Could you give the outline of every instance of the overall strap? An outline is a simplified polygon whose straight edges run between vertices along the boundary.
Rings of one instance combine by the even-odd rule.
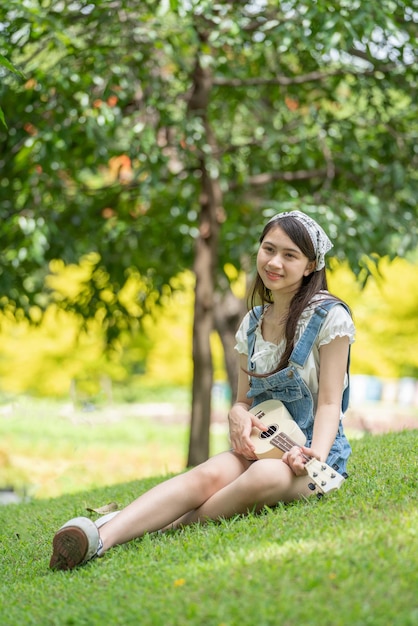
[[[321,327],[329,311],[336,303],[327,301],[316,307],[316,308],[305,330],[295,346],[289,358],[289,362],[299,367],[303,367],[312,349]]]
[[[304,332],[298,341],[291,354],[288,363],[300,367],[304,366],[324,321],[330,310],[337,304],[342,305],[349,312],[348,307],[340,301],[336,300],[331,300],[323,302],[317,306]],[[342,404],[343,413],[348,408],[349,396],[349,384],[343,393]],[[350,356],[350,346],[349,351],[347,365],[347,375],[349,378]]]
[[[254,352],[255,346],[256,336],[255,332],[262,314],[264,307],[260,305],[253,308],[250,314],[250,318],[249,327],[247,331],[248,351],[248,371],[250,372],[255,370],[255,364],[252,360],[252,356]]]
[[[317,306],[303,334],[292,351],[289,361],[289,365],[294,365],[299,367],[303,367],[312,349],[321,327],[328,313],[335,305],[340,304],[350,313],[349,309],[345,304],[338,300],[329,300],[323,302]],[[255,332],[264,308],[263,306],[257,306],[252,309],[249,326],[247,333],[248,347],[248,371],[251,372],[255,370],[255,364],[252,360],[255,347],[256,336]],[[344,413],[348,407],[349,399],[349,383],[347,387],[344,391],[342,399],[342,409]],[[349,348],[347,367],[348,384],[349,382],[350,351],[350,346]]]

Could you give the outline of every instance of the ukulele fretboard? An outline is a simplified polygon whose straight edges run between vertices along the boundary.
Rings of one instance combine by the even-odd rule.
[[[298,444],[287,435],[283,432],[281,432],[270,439],[270,443],[281,450],[281,451],[286,452],[290,450],[294,446],[298,446]]]

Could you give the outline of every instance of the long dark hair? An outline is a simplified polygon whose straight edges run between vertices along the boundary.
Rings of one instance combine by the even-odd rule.
[[[274,372],[270,372],[269,375],[287,367],[290,356],[293,349],[297,324],[302,313],[315,295],[328,290],[325,267],[317,271],[313,271],[307,276],[303,276],[301,287],[293,297],[291,301],[285,327],[285,334],[286,344],[284,352],[278,365]],[[259,241],[260,245],[266,236],[273,228],[280,227],[293,242],[310,261],[316,261],[316,255],[313,244],[306,228],[298,220],[290,216],[278,217],[266,223]],[[265,305],[273,302],[271,291],[267,290],[257,271],[256,276],[249,292],[247,303],[251,311],[258,304]],[[323,300],[341,300],[328,293],[323,293]]]

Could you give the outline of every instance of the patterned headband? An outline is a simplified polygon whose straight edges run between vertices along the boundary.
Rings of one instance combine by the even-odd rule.
[[[286,217],[292,217],[302,224],[306,229],[312,242],[316,256],[316,264],[315,271],[321,270],[325,265],[325,254],[334,246],[322,228],[317,222],[301,211],[295,210],[296,211],[284,212],[276,215],[268,221],[277,220]]]

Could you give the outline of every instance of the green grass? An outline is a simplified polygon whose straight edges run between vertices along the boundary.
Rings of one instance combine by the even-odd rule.
[[[98,486],[114,484],[144,477],[176,472],[184,468],[187,457],[188,435],[188,406],[184,398],[179,398],[171,391],[156,397],[149,396],[148,404],[129,404],[98,407],[90,412],[79,408],[74,411],[71,405],[49,400],[37,400],[21,397],[6,405],[0,413],[0,487],[11,485],[20,492],[37,499],[72,493]],[[211,443],[213,452],[224,450],[227,444],[226,422],[225,427],[218,429],[212,434]]]
[[[71,572],[51,572],[48,568],[51,541],[55,530],[69,517],[86,514],[86,506],[96,506],[114,500],[123,506],[162,478],[154,477],[0,508],[0,621],[3,626],[127,625],[157,626],[415,626],[418,622],[418,490],[416,452],[418,448],[418,430],[372,437],[368,435],[352,442],[354,452],[350,467],[350,477],[341,489],[320,500],[312,499],[207,526],[197,525],[163,535],[153,535],[110,550],[105,556]]]

